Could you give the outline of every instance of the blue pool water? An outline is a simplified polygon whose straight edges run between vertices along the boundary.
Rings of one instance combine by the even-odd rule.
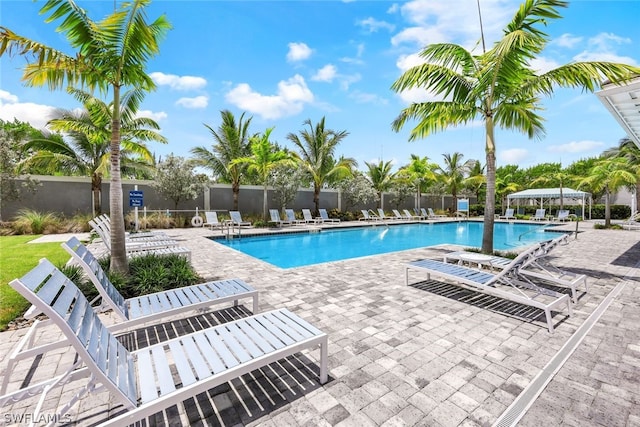
[[[470,247],[481,247],[483,226],[482,222],[450,222],[437,224],[414,224],[352,228],[339,230],[326,230],[316,233],[297,233],[267,236],[245,237],[229,240],[214,240],[219,243],[282,268],[289,268],[392,252],[441,244],[455,244]],[[543,226],[536,224],[496,223],[494,230],[494,250],[508,250],[552,238],[549,233],[544,231]]]

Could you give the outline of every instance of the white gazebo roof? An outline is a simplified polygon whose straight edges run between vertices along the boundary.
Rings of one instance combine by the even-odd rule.
[[[633,142],[640,148],[640,76],[627,84],[619,86],[611,83],[606,83],[602,86],[602,90],[596,93],[600,100],[619,123]]]
[[[540,189],[530,189],[514,193],[507,195],[508,199],[528,199],[551,198],[560,198],[560,188],[542,188]],[[562,188],[562,194],[563,198],[577,198],[581,199],[590,196],[590,193],[584,192],[569,188]]]

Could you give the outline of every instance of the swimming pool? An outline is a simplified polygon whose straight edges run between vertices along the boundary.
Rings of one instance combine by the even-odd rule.
[[[482,222],[450,222],[431,224],[412,224],[353,228],[337,230],[324,230],[314,233],[293,233],[265,236],[244,237],[237,239],[214,241],[279,267],[290,268],[417,248],[441,244],[453,244],[474,247],[481,247],[483,226]],[[499,250],[507,250],[552,238],[549,233],[544,231],[544,226],[538,224],[496,223],[494,227],[494,249]]]

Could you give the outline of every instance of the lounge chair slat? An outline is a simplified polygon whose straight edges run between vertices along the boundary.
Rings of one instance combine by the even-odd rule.
[[[53,269],[49,267],[49,265],[45,263],[39,263],[37,266],[24,275],[20,279],[24,285],[34,292],[53,271]]]
[[[89,304],[85,304],[85,312],[80,325],[80,328],[77,333],[78,338],[85,348],[87,347],[89,340],[90,335],[91,337],[91,331],[94,326],[95,315],[92,308]]]
[[[44,284],[38,291],[38,296],[44,300],[47,304],[51,304],[60,291],[60,288],[64,285],[65,279],[64,275],[58,274],[57,272],[53,272],[52,276],[48,278],[48,279]],[[40,285],[40,283],[37,284]]]
[[[201,379],[211,375],[211,370],[208,366],[202,354],[202,350],[196,344],[193,337],[187,337],[181,340],[185,350],[189,357],[189,360],[193,366],[199,378]]]
[[[89,342],[89,347],[88,345],[87,350],[91,357],[97,362],[99,358],[99,345],[101,333],[103,328],[101,326],[92,328],[91,335]]]
[[[239,360],[242,363],[247,361],[251,359],[251,357],[247,350],[243,347],[239,338],[229,330],[227,324],[226,326],[219,329],[220,336],[222,337],[228,349],[231,350],[235,358]]]
[[[172,307],[172,305],[165,292],[161,292],[157,294],[156,294],[161,308],[158,311],[158,312],[170,310]]]
[[[88,301],[84,298],[80,298],[73,307],[67,323],[76,334],[85,315],[86,309],[88,305]]]
[[[171,302],[174,308],[179,307],[183,305],[180,299],[178,298],[174,289],[166,293],[167,296]]]
[[[140,310],[143,316],[144,315],[149,315],[153,312],[152,311],[149,299],[145,297],[146,298],[139,298],[138,303],[139,301],[140,306]]]
[[[226,341],[224,341],[218,333],[207,329],[206,334],[210,342],[212,347],[217,351],[227,369],[235,366],[239,364],[238,361],[227,347]]]
[[[57,297],[53,306],[54,310],[60,314],[64,314],[68,312],[69,308],[73,302],[77,295],[76,291],[73,287],[65,286]]]
[[[256,358],[263,355],[264,353],[253,341],[250,335],[243,331],[249,330],[248,324],[242,320],[238,321],[240,322],[229,325],[229,329],[230,331],[249,353],[253,358]]]
[[[262,336],[262,334],[257,330],[255,325],[260,325],[256,322],[251,322],[252,319],[248,318],[243,320],[243,324],[248,325],[242,328],[243,332],[248,335],[252,342],[258,347],[260,352],[267,353],[274,350],[276,347],[274,346]]]
[[[294,314],[287,309],[283,309],[279,311],[282,315],[288,319],[287,323],[291,324],[292,322],[297,324],[309,331],[314,335],[320,335],[324,333],[309,323],[305,320]]]
[[[194,383],[196,379],[189,364],[189,360],[183,351],[183,347],[180,342],[173,341],[169,343],[169,347],[171,351],[171,355],[173,359],[183,386],[185,386]],[[191,352],[187,350],[190,356],[194,356]]]
[[[118,343],[114,335],[110,335],[108,340],[107,357],[107,369],[106,374],[111,381],[115,384],[118,384],[117,378],[118,362]]]
[[[135,298],[128,301],[128,308],[129,318],[134,319],[138,318],[142,316],[142,312],[141,312],[138,300],[138,298]]]
[[[299,324],[295,322],[291,322],[289,318],[285,316],[282,312],[274,312],[273,316],[277,321],[280,327],[291,336],[298,340],[311,337],[313,334]]]
[[[213,348],[211,344],[203,334],[195,334],[194,337],[196,343],[201,353],[205,358],[211,369],[215,373],[222,372],[225,368],[224,364],[216,352]]]
[[[279,349],[285,346],[285,345],[281,339],[275,335],[262,324],[253,318],[246,318],[246,322],[252,326],[252,330],[256,332],[262,338],[266,341],[268,345],[276,349]]]
[[[162,311],[162,307],[160,303],[156,294],[149,294],[145,296],[147,297],[146,298],[149,302],[151,309],[152,313],[156,313]]]
[[[107,366],[108,344],[110,335],[107,329],[103,327],[100,333],[100,339],[98,349],[98,360],[96,360],[97,364],[101,371],[105,371]]]
[[[260,320],[265,328],[266,328],[274,335],[286,345],[292,344],[295,340],[290,336],[281,330],[278,324],[274,322],[273,316],[265,317],[260,318]]]
[[[156,346],[152,348],[152,353],[153,361],[158,378],[161,394],[167,394],[175,390],[175,386],[169,366],[164,346]]]
[[[151,401],[157,398],[158,394],[156,384],[156,377],[153,370],[153,365],[149,351],[145,350],[137,353],[138,360],[137,367],[139,371],[138,380],[139,378],[138,388],[141,394],[141,400],[143,404]]]

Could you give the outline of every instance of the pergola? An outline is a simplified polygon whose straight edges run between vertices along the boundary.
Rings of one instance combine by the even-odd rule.
[[[550,206],[552,200],[560,199],[561,188],[543,188],[539,189],[530,189],[510,194],[507,197],[507,206],[509,207],[511,200],[516,200],[518,207],[520,199],[539,201],[541,209],[544,205],[545,199],[548,199],[548,203]],[[585,209],[586,201],[589,200],[589,220],[591,217],[591,194],[589,193],[569,188],[562,188],[562,194],[563,200],[571,199],[572,200],[580,200],[582,208],[582,218],[586,218],[585,213]]]
[[[627,84],[619,86],[606,81],[602,86],[602,90],[596,93],[600,100],[622,127],[633,142],[640,148],[640,76]]]

